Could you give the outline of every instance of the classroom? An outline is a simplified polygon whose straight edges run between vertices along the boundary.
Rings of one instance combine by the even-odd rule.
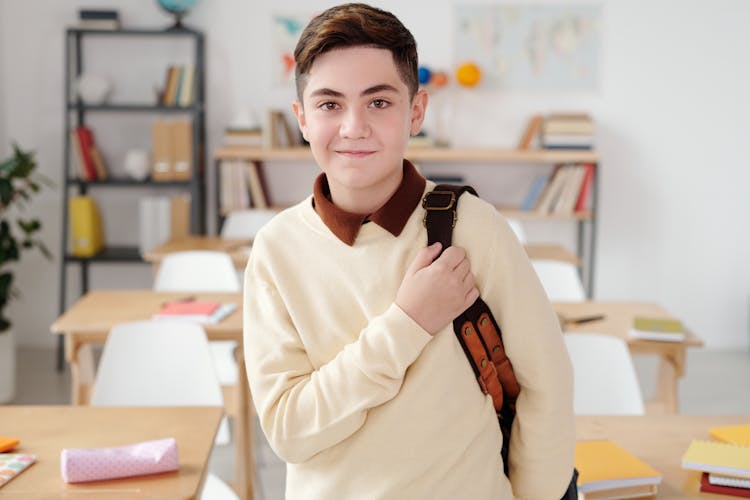
[[[259,252],[252,239],[317,194],[320,156],[295,117],[295,47],[309,21],[340,2],[325,0],[0,0],[0,459],[0,492],[87,499],[94,490],[124,497],[261,499],[304,498],[292,485],[309,471],[277,450],[262,402],[255,400],[258,370],[244,358],[260,355],[247,346],[254,308],[245,268]],[[419,134],[411,130],[403,158],[428,183],[470,185],[511,232],[551,305],[572,367],[578,489],[581,498],[717,498],[750,495],[750,232],[750,176],[744,142],[750,108],[750,3],[744,1],[506,0],[376,0],[367,4],[395,15],[417,41],[419,95],[428,95]],[[170,464],[123,476],[107,475],[103,450],[117,447],[129,457],[141,441],[159,448]],[[740,444],[742,465],[712,469],[696,443]],[[583,461],[605,462],[602,453],[621,453],[637,470],[625,481],[615,466],[591,472]],[[299,294],[311,289],[318,263],[304,261],[314,250],[300,245]],[[291,308],[288,322],[302,345],[310,339]],[[77,472],[75,460],[88,450],[100,466]],[[369,210],[359,223],[368,238],[378,219]],[[388,289],[385,272],[361,290]],[[615,444],[616,450],[583,449],[591,443]],[[394,498],[372,492],[340,498]],[[5,483],[11,459],[21,464]],[[38,430],[51,426],[57,436],[51,440]],[[325,364],[310,350],[309,366]],[[395,294],[375,301],[396,306]],[[414,211],[436,213],[426,201]],[[495,310],[501,331],[507,315]],[[312,215],[324,210],[314,197]],[[417,365],[401,377],[419,376]],[[466,346],[456,330],[455,346]],[[176,385],[159,392],[168,379]]]

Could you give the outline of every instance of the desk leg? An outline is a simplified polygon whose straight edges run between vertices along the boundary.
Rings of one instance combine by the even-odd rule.
[[[236,352],[239,378],[237,396],[238,402],[235,439],[236,453],[236,482],[240,498],[244,500],[254,500],[254,474],[255,470],[254,457],[254,426],[252,405],[245,367],[244,358],[241,346]]]
[[[81,344],[74,340],[73,335],[65,334],[65,354],[71,368],[71,404],[76,405],[88,405],[94,380],[94,364],[92,348],[90,344]]]
[[[685,350],[668,354],[663,354],[660,358],[655,394],[654,399],[662,403],[664,414],[676,414],[678,411],[678,378],[684,375],[685,357]]]

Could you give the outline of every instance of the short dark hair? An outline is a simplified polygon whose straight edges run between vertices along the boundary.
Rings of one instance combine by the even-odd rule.
[[[294,51],[296,88],[298,98],[302,103],[302,96],[306,83],[306,77],[316,57],[333,49],[357,46],[375,47],[390,50],[402,81],[408,86],[410,100],[418,91],[418,59],[416,42],[412,34],[392,13],[361,3],[349,3],[330,8],[312,19],[303,31]]]

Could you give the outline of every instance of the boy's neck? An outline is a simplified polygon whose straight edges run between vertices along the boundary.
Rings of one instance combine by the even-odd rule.
[[[365,189],[358,190],[331,183],[329,178],[329,185],[331,200],[334,204],[343,210],[352,213],[365,215],[374,213],[388,201],[398,189],[403,179],[403,171],[401,170],[397,176],[390,177],[375,186],[369,186]]]

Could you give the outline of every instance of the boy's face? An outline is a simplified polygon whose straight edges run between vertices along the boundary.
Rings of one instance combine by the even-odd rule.
[[[304,136],[310,143],[313,154],[318,164],[326,174],[334,202],[351,211],[366,207],[367,203],[392,194],[402,180],[402,163],[410,135],[418,132],[423,120],[427,97],[421,90],[411,102],[407,86],[400,77],[390,50],[369,47],[348,47],[327,52],[317,57],[310,69],[303,95],[303,104],[294,101],[293,108]],[[363,205],[356,207],[357,200],[361,200]]]

